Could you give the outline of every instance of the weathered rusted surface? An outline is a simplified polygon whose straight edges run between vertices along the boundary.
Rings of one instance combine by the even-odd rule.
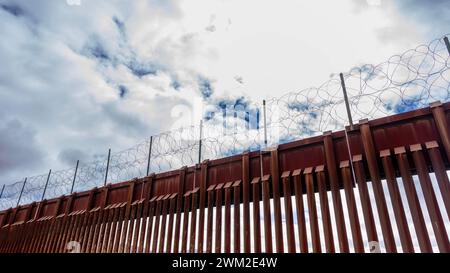
[[[268,152],[246,152],[241,155],[203,162],[197,165],[90,190],[5,210],[0,212],[0,252],[67,252],[68,242],[79,242],[81,252],[109,253],[114,252],[246,252],[308,252],[308,247],[317,253],[322,251],[320,237],[324,238],[325,252],[350,252],[348,234],[352,234],[355,252],[363,252],[370,242],[383,241],[387,252],[395,252],[400,249],[395,243],[394,234],[398,234],[402,252],[415,252],[413,240],[417,240],[421,252],[433,252],[430,238],[435,238],[439,252],[449,252],[450,248],[445,223],[450,215],[450,184],[447,172],[450,167],[450,138],[449,133],[450,103],[433,103],[430,107],[375,120],[361,122],[344,131],[333,132],[280,145]],[[424,212],[431,217],[432,235],[426,227]],[[376,206],[381,228],[377,230],[372,204]],[[411,212],[414,229],[410,229],[406,210]],[[434,172],[437,186],[433,187],[429,172]],[[350,229],[346,227],[344,215],[349,215]],[[422,192],[424,197],[424,208],[418,199]],[[389,215],[388,205],[392,206],[394,216]],[[342,202],[341,195],[346,197],[346,208]],[[335,246],[333,239],[336,234],[339,244]],[[308,231],[312,239],[310,246],[307,239]],[[264,233],[265,247],[260,244]],[[285,231],[281,220],[286,219]],[[362,239],[363,231],[369,241]],[[419,183],[413,182],[417,174]],[[400,195],[403,187],[406,196]],[[374,199],[369,198],[371,189]],[[306,208],[309,218],[305,219]],[[376,232],[383,234],[380,239]],[[322,218],[318,222],[318,212]],[[320,224],[324,234],[320,234]],[[360,201],[361,207],[355,205]],[[291,202],[292,194],[295,202]]]

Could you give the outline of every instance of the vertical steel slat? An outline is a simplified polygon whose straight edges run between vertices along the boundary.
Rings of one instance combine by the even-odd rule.
[[[23,247],[22,245],[21,252],[23,253],[27,253],[29,243],[32,237],[32,232],[33,220],[31,217],[26,223],[26,228],[24,234]],[[2,245],[4,241],[4,237],[3,228],[0,228],[0,241],[2,241],[2,243],[0,245],[0,253],[2,253]],[[57,224],[56,222],[55,228],[57,228]]]
[[[267,253],[271,253],[273,252],[272,247],[272,229],[271,225],[272,221],[271,219],[270,204],[270,192],[269,185],[270,175],[264,175],[262,178],[262,190],[263,210],[264,222],[265,252]]]
[[[288,248],[288,252],[290,253],[294,253],[296,252],[295,245],[295,239],[293,219],[292,204],[291,198],[290,171],[286,171],[281,174],[284,196],[285,213],[286,225],[286,229]]]
[[[198,193],[199,189],[198,187],[191,191],[191,199],[192,203],[191,208],[190,233],[189,248],[189,252],[194,254],[195,250],[195,244],[197,232],[196,228],[197,226],[197,217],[198,197]]]
[[[22,231],[20,244],[19,249],[18,251],[21,253],[25,253],[26,249],[26,245],[28,240],[30,228],[30,224],[29,224],[32,218],[33,207],[34,208],[38,209],[38,207],[34,201],[30,207],[29,207],[25,216],[25,218],[22,225]],[[54,224],[55,219],[54,216],[52,220],[53,222],[52,229],[54,230],[55,229],[55,225]],[[60,199],[58,199],[57,203],[57,207],[58,206]],[[51,239],[52,237],[48,238]]]
[[[181,219],[181,215],[183,207],[183,203],[184,187],[185,181],[186,167],[184,167],[180,169],[178,177],[179,178],[178,185],[178,195],[177,199],[176,218],[174,233],[174,244],[173,249],[174,249],[173,253],[179,253],[180,251],[179,247],[180,237]]]
[[[74,241],[80,243],[80,247],[81,245],[82,239],[88,216],[88,213],[85,209],[82,214],[79,216],[81,217],[80,221],[79,226],[75,234]],[[81,249],[80,250],[81,252]]]
[[[131,211],[128,223],[127,240],[125,248],[124,253],[129,253],[131,252],[131,248],[133,241],[133,236],[135,229],[136,216],[138,203],[139,203],[139,200],[137,200],[133,202],[131,206]]]
[[[359,122],[360,126],[361,139],[363,144],[365,154],[372,183],[374,195],[381,226],[383,237],[387,252],[392,253],[396,253],[397,251],[393,234],[392,226],[389,217],[389,213],[387,207],[386,201],[381,181],[380,174],[376,158],[375,146],[372,137],[372,133],[369,125],[367,120],[363,120]]]
[[[411,150],[422,190],[432,225],[435,236],[440,252],[445,253],[450,252],[450,245],[449,241],[443,220],[432,185],[429,175],[426,163],[423,155],[422,148],[421,144],[415,144],[410,146],[410,150]]]
[[[152,253],[156,253],[157,249],[158,239],[159,235],[160,223],[160,219],[162,203],[162,198],[163,200],[164,196],[163,194],[156,199],[156,203],[155,220],[154,219],[155,223],[153,234],[152,251]]]
[[[279,166],[278,150],[276,149],[271,151],[270,164],[271,162],[271,172],[272,180],[271,178],[272,190],[272,198],[274,210],[275,233],[276,245],[277,253],[284,253],[283,237],[282,224],[281,209],[280,192],[279,177],[280,179]]]
[[[88,231],[86,244],[82,246],[82,252],[85,253],[90,253],[90,251],[92,247],[92,243],[95,229],[98,217],[99,217],[99,207],[92,209],[89,211],[90,215],[90,222],[89,229]]]
[[[123,254],[126,250],[126,244],[128,231],[129,227],[129,223],[132,218],[131,213],[131,209],[133,202],[134,191],[137,179],[134,179],[129,185],[127,199],[127,205],[125,211],[124,217],[122,222],[123,230],[122,228],[121,238],[120,240],[118,252]]]
[[[18,224],[18,228],[19,230],[18,235],[18,239],[15,248],[14,252],[16,253],[20,253],[24,252],[22,250],[26,233],[25,233],[27,230],[26,217],[25,219],[22,223]],[[43,247],[41,252],[44,252],[44,248]],[[51,224],[49,228],[53,227],[51,226]],[[44,241],[47,242],[48,240],[47,238],[47,240]],[[49,235],[49,233],[46,234]],[[48,238],[48,236],[46,237]]]
[[[27,244],[25,248],[25,253],[31,253],[32,251],[32,245],[34,241],[36,236],[35,235],[37,231],[37,227],[38,225],[36,215],[35,215],[29,224],[30,226],[30,235],[27,241]]]
[[[260,253],[261,251],[261,237],[260,216],[260,186],[259,188],[260,178],[258,177],[254,177],[251,182],[253,193],[253,232],[254,248],[254,252],[256,253]]]
[[[244,253],[250,253],[251,249],[250,221],[250,210],[249,205],[250,179],[249,156],[249,152],[247,151],[242,154],[242,192],[243,214],[243,225]]]
[[[79,235],[81,227],[82,227],[83,222],[84,210],[80,210],[82,211],[77,212],[77,218],[78,218],[73,231],[69,242],[71,241],[78,242],[77,237],[77,235]]]
[[[13,226],[14,226],[14,230],[13,241],[10,248],[9,253],[17,253],[17,248],[20,238],[20,223],[14,223]]]
[[[26,244],[24,252],[27,253],[33,253],[34,249],[33,248],[34,243],[37,239],[36,236],[38,233],[39,225],[40,223],[36,220],[39,220],[35,217],[30,221],[29,226],[30,224],[30,231],[29,229],[30,234],[29,238],[26,240]],[[8,239],[10,239],[9,236],[8,234]],[[5,250],[6,253],[6,248],[4,248]]]
[[[207,230],[206,249],[206,253],[212,253],[212,236],[213,226],[213,211],[214,193],[215,185],[210,185],[207,190],[208,196],[208,201],[207,209],[208,207],[207,224]]]
[[[313,169],[312,167],[307,167],[304,171],[307,194],[308,205],[309,217],[311,236],[313,248],[313,252],[317,253],[321,253],[321,247],[319,231],[318,222],[317,212],[315,199],[314,182],[312,173]]]
[[[222,221],[222,189],[224,185],[224,183],[223,183],[216,185],[216,209],[215,230],[215,253],[221,253],[221,249]]]
[[[233,191],[234,200],[233,204],[234,210],[234,253],[239,253],[241,252],[240,243],[240,203],[241,205],[240,198],[240,188],[241,180],[238,180],[233,183]]]
[[[177,193],[173,193],[169,198],[170,205],[169,206],[169,216],[168,231],[166,245],[166,253],[172,253],[172,248],[173,230],[173,226],[175,214],[175,208],[177,199],[176,198],[178,194]]]
[[[102,213],[102,217],[100,219],[100,225],[98,231],[98,237],[94,236],[94,243],[98,243],[97,244],[94,249],[95,253],[100,253],[102,249],[103,240],[108,222],[109,211],[112,205],[107,205],[108,196],[109,194],[109,190],[111,186],[112,185],[108,184],[101,190],[100,208]],[[107,173],[106,171],[105,180],[105,185],[106,183],[106,179]],[[108,163],[109,165],[109,161],[108,159]]]
[[[24,232],[26,227],[26,226],[25,222],[21,222],[23,223],[18,224],[18,238],[17,242],[15,246],[14,252],[17,253],[21,253],[21,249],[23,244],[23,240],[25,236]]]
[[[375,224],[374,217],[369,195],[364,168],[362,161],[362,155],[354,155],[352,161],[353,159],[353,165],[355,169],[355,174],[362,208],[365,226],[367,235],[369,242],[374,242],[379,243],[379,241]]]
[[[414,251],[412,240],[407,221],[404,208],[401,199],[401,197],[397,183],[396,177],[391,158],[390,157],[390,150],[384,150],[379,152],[382,159],[383,168],[385,174],[392,205],[394,210],[394,214],[396,221],[398,229],[403,252],[406,253],[413,253]]]
[[[63,232],[63,235],[61,239],[60,244],[58,247],[58,248],[57,252],[62,253],[66,250],[65,249],[67,243],[67,239],[70,233],[73,226],[75,220],[72,213],[69,213],[66,218],[66,226]],[[33,246],[34,248],[37,246]]]
[[[204,242],[204,228],[203,230],[204,225],[206,196],[206,188],[208,176],[208,160],[205,160],[201,165],[200,181],[199,198],[199,221],[198,240],[197,251],[198,253],[202,253],[204,248],[203,244]]]
[[[425,145],[428,150],[428,154],[431,160],[433,168],[434,173],[435,173],[438,184],[441,194],[447,213],[449,220],[450,218],[450,184],[444,164],[439,150],[439,144],[435,141],[425,143]]]
[[[84,221],[80,236],[78,240],[80,241],[81,247],[80,251],[83,253],[84,251],[85,253],[86,246],[88,239],[91,224],[92,220],[92,215],[91,211],[93,204],[93,200],[96,189],[97,188],[95,188],[90,191],[84,216]],[[75,182],[76,175],[75,173],[73,182]],[[72,183],[73,187],[74,183]],[[78,166],[78,161],[77,164]]]
[[[159,241],[159,248],[158,252],[163,254],[165,243],[166,228],[167,222],[168,208],[169,198],[171,194],[167,194],[163,199],[162,201],[163,203],[162,208],[162,212],[161,229]]]
[[[81,211],[77,211],[75,214],[75,222],[72,228],[72,230],[69,236],[67,243],[73,241],[74,241],[75,236],[78,229],[80,225],[81,219]]]
[[[33,214],[32,216],[33,208],[36,207],[36,210],[40,207],[34,203],[33,204],[29,209],[26,216],[24,223],[23,237],[22,244],[20,248],[20,252],[22,253],[26,253],[27,245],[29,241],[30,234],[31,222],[34,216]],[[57,209],[59,208],[59,204],[61,199],[58,199],[57,204]],[[54,225],[53,227],[54,231],[56,229],[56,225]],[[55,218],[53,218],[53,221],[55,221]],[[0,228],[2,224],[0,222]],[[50,238],[53,239],[53,236]]]
[[[432,252],[431,242],[430,241],[422,212],[417,194],[412,177],[408,160],[406,155],[406,151],[404,147],[398,147],[394,149],[402,180],[406,194],[409,207],[411,213],[414,226],[421,252],[427,253]]]
[[[65,226],[62,232],[56,251],[58,253],[62,253],[66,250],[65,249],[67,243],[67,239],[70,233],[71,229],[74,224],[75,218],[74,220],[73,213],[70,213],[66,215],[65,220]],[[34,244],[33,249],[35,246]]]
[[[123,221],[125,215],[127,203],[125,202],[121,204],[118,214],[118,217],[116,223],[116,227],[114,231],[115,233],[114,240],[111,245],[112,245],[111,253],[117,253],[122,235]]]
[[[190,197],[191,191],[189,191],[184,194],[184,206],[183,219],[182,236],[181,253],[186,253],[187,251],[187,243],[188,239],[187,235],[188,229],[189,211],[190,205]]]
[[[110,242],[111,229],[112,229],[113,222],[113,218],[118,204],[114,204],[109,208],[108,215],[106,222],[106,228],[104,232],[104,234],[103,241],[101,246],[100,253],[106,253],[107,251],[108,246],[108,242]]]
[[[36,253],[39,251],[37,251],[41,237],[42,231],[44,227],[44,224],[42,218],[38,218],[38,223],[36,231],[35,240],[33,240],[31,248],[32,249],[32,253]],[[14,233],[15,229],[14,225],[10,224],[11,239],[8,246],[7,251],[9,252],[11,248],[11,246],[14,241]]]
[[[450,135],[446,117],[443,107],[441,102],[437,101],[438,102],[431,103],[430,106],[434,118],[435,124],[437,129],[446,153],[447,157],[447,158],[450,162]]]
[[[41,227],[42,229],[42,223],[40,220],[40,218],[38,218],[34,221],[36,221],[34,229],[35,229],[35,233],[34,234],[32,242],[31,240],[30,248],[29,252],[31,253],[35,253],[36,251],[36,247],[35,247],[39,238]],[[9,226],[10,234],[12,233],[12,227],[11,225]],[[8,250],[12,238],[10,238],[7,250]],[[11,235],[7,236],[10,237],[10,236]]]
[[[78,227],[76,230],[73,240],[74,241],[81,244],[82,238],[81,236],[83,236],[82,233],[84,229],[84,227],[86,223],[87,218],[87,214],[88,214],[86,210],[82,210],[80,213],[80,219]]]
[[[97,245],[96,246],[94,250],[95,253],[100,253],[101,251],[104,237],[107,224],[107,220],[109,216],[110,209],[110,205],[109,205],[106,207],[102,208],[103,214],[100,223],[101,224],[98,232],[98,236],[96,240]]]
[[[299,238],[300,249],[301,253],[308,253],[308,243],[307,238],[306,223],[304,211],[303,194],[301,174],[301,169],[295,169],[292,174],[294,181],[294,188],[296,204],[297,223]]]
[[[330,213],[327,192],[326,180],[324,170],[324,165],[320,165],[315,168],[316,175],[317,179],[317,183],[319,194],[321,211],[323,228],[324,232],[325,247],[327,253],[334,253],[335,251]]]
[[[224,242],[224,253],[230,253],[231,245],[231,204],[231,187],[233,183],[234,182],[229,182],[224,185],[225,194],[225,202],[224,200],[225,206],[225,224],[224,229],[225,227],[224,234],[225,232],[224,237],[225,237]]]
[[[96,212],[97,215],[96,220],[93,224],[94,224],[93,227],[90,247],[88,251],[90,253],[96,253],[97,244],[98,242],[98,236],[99,232],[102,222],[104,212],[102,208],[98,206],[98,210]]]
[[[13,253],[15,242],[16,244],[16,240],[17,234],[16,235],[17,229],[17,225],[14,224],[14,222],[11,226],[11,233],[12,233],[11,237],[11,241],[8,247],[7,252],[9,253]]]
[[[143,208],[143,204],[144,200],[142,199],[138,201],[136,215],[135,219],[137,219],[133,222],[135,222],[134,236],[133,241],[130,252],[135,254],[138,248],[140,233],[142,232],[141,226],[142,212]]]
[[[59,251],[59,245],[62,239],[63,234],[67,224],[66,220],[66,216],[65,214],[61,214],[56,217],[59,218],[60,218],[60,227],[54,243],[51,250],[52,253],[58,253]],[[30,250],[31,248],[31,241],[30,243]],[[35,226],[32,228],[35,229]],[[34,234],[33,237],[35,237]]]
[[[106,230],[108,229],[109,223],[109,219],[111,215],[112,217],[111,210],[111,205],[109,205],[102,209],[104,210],[102,221],[102,224],[100,229],[99,232],[98,240],[95,252],[98,253],[102,253],[104,246],[106,234]]]
[[[13,244],[10,252],[13,253],[18,253],[18,249],[20,244],[20,241],[22,237],[22,223],[20,222],[18,222],[14,224],[16,226],[15,235],[14,243]],[[43,237],[45,237],[46,234],[45,233]],[[43,239],[44,241],[44,238]]]
[[[340,192],[336,158],[334,149],[334,145],[331,131],[323,133],[324,139],[324,149],[326,161],[326,164],[328,171],[330,183],[330,188],[332,195],[333,205],[338,236],[339,244],[339,250],[341,253],[345,253],[349,252],[349,247],[347,234],[345,226],[345,222],[344,218],[342,202]]]
[[[106,250],[106,253],[112,253],[113,251],[114,244],[116,239],[116,234],[120,213],[125,204],[126,203],[120,203],[115,207],[112,220],[111,228],[110,239],[108,242]]]
[[[63,220],[65,221],[64,230],[63,228],[62,233],[58,243],[57,248],[55,251],[58,253],[62,253],[64,249],[65,243],[67,237],[67,233],[68,233],[73,220],[71,216],[69,214],[67,209]]]
[[[158,197],[157,195],[150,200],[148,220],[147,226],[147,230],[145,247],[144,251],[145,253],[149,253],[151,248],[150,249],[151,245],[152,231],[154,216],[155,214],[156,200]]]
[[[13,250],[14,246],[16,242],[17,232],[16,234],[17,225],[14,223],[15,219],[13,219],[11,223],[11,220],[9,226],[9,234],[8,236],[9,240],[7,245],[6,250],[7,253],[11,253]],[[17,210],[19,208],[18,206]]]
[[[147,228],[148,222],[148,216],[149,212],[150,200],[152,193],[154,174],[152,174],[146,178],[148,180],[144,180],[142,193],[143,197],[143,201],[142,222],[142,226],[141,231],[139,235],[139,247],[137,251],[141,254],[144,250],[145,236]],[[150,155],[151,153],[149,151],[149,161],[150,159]],[[152,142],[152,137],[151,140]]]
[[[352,178],[350,172],[350,164],[348,160],[346,161],[342,161],[340,164],[342,179],[343,177],[344,188],[348,210],[354,248],[356,253],[364,253],[364,246],[362,240],[361,230],[356,203],[354,195]]]

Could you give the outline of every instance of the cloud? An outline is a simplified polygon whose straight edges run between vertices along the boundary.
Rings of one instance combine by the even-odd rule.
[[[59,160],[68,165],[74,165],[77,160],[79,160],[82,162],[86,162],[92,159],[85,152],[79,149],[75,148],[69,148],[61,151],[58,156]]]
[[[0,152],[0,173],[2,173],[4,177],[11,177],[11,175],[18,175],[21,173],[32,170],[36,167],[42,167],[41,160],[45,157],[45,153],[40,149],[36,137],[36,131],[32,128],[26,126],[16,119],[3,121],[0,125]]]

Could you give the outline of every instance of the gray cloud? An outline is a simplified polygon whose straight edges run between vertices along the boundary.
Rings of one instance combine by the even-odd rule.
[[[59,153],[58,158],[62,162],[68,165],[72,165],[74,166],[76,161],[79,160],[82,162],[86,162],[91,159],[91,157],[83,151],[75,148],[69,148],[63,150]]]
[[[11,120],[0,122],[0,172],[4,176],[21,171],[33,170],[37,167],[41,167],[40,163],[46,154],[40,149],[36,139],[36,131],[31,128],[24,125],[17,119],[13,119]]]

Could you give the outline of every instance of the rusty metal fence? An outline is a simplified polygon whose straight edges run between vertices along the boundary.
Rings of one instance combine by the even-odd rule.
[[[310,88],[285,94],[281,97],[266,100],[264,104],[241,100],[237,100],[230,105],[218,105],[207,110],[202,125],[186,127],[156,135],[124,151],[113,153],[89,163],[76,162],[76,167],[31,177],[3,187],[0,194],[0,210],[88,189],[147,175],[152,172],[166,171],[197,163],[204,159],[214,159],[239,154],[247,150],[256,151],[268,146],[319,135],[328,130],[340,130],[348,123],[347,108],[354,120],[366,118],[372,119],[421,108],[434,101],[446,102],[450,100],[449,88],[450,84],[450,45],[447,38],[444,36],[429,43],[390,57],[387,61],[377,65],[364,65],[353,68],[348,72],[341,75],[331,75],[330,79],[318,87]],[[349,107],[346,107],[342,90],[344,84],[348,95]]]
[[[450,183],[447,171],[450,167],[450,104],[436,102],[425,108],[373,120],[362,120],[343,131],[327,132],[321,135],[279,145],[268,150],[248,152],[215,160],[205,160],[200,164],[163,173],[153,174],[137,179],[13,208],[0,212],[0,252],[23,252],[146,253],[274,252],[390,252],[449,252]]]

